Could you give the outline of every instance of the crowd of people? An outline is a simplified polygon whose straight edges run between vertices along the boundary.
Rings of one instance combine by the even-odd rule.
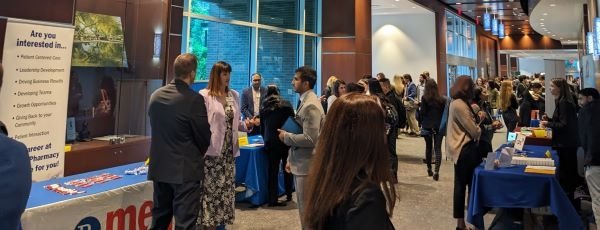
[[[536,123],[531,120],[540,120],[539,127],[552,129],[552,143],[559,156],[558,180],[569,197],[573,202],[575,189],[583,185],[589,188],[596,220],[600,218],[600,146],[596,140],[600,132],[600,122],[593,117],[600,112],[600,94],[593,88],[580,89],[575,81],[562,78],[552,79],[546,92],[544,76],[487,79],[479,78],[474,81],[470,76],[457,76],[450,90],[450,97],[442,96],[436,82],[427,72],[423,72],[415,84],[410,74],[396,75],[390,80],[381,72],[374,77],[366,75],[356,82],[347,82],[332,76],[320,98],[314,91],[317,79],[317,72],[306,65],[293,71],[291,85],[300,98],[295,107],[281,95],[277,85],[262,86],[262,75],[253,73],[251,86],[240,94],[230,87],[232,66],[221,60],[212,66],[207,87],[198,93],[190,88],[196,75],[198,60],[193,54],[180,54],[173,63],[175,79],[151,94],[148,113],[152,132],[148,177],[154,187],[151,229],[168,229],[174,216],[176,229],[212,229],[235,223],[235,157],[239,156],[238,132],[263,135],[265,153],[268,157],[268,206],[286,206],[295,190],[301,229],[395,229],[390,220],[397,200],[398,162],[396,140],[401,135],[424,138],[426,174],[438,182],[442,158],[442,139],[446,138],[445,152],[454,164],[453,216],[457,221],[456,229],[467,229],[464,217],[466,195],[469,191],[474,171],[488,152],[493,151],[492,141],[495,131],[506,126],[508,133]],[[21,159],[8,159],[15,162],[28,163],[23,145],[9,138],[5,128],[0,122],[0,147],[7,146]],[[579,147],[585,152],[585,178],[579,177],[576,153]],[[545,96],[547,91],[555,97],[555,107],[552,117],[545,113]],[[2,181],[1,185],[21,190],[10,193],[27,195],[31,184],[15,185]],[[21,202],[15,210],[2,209],[3,217],[15,217],[23,212],[25,203]],[[282,168],[285,188],[283,201],[278,191],[278,176]],[[17,227],[19,218],[8,218],[0,223]],[[289,121],[296,123],[300,130],[283,129]],[[0,64],[0,86],[2,82],[2,69]]]
[[[488,152],[493,151],[492,141],[495,131],[506,126],[510,133],[518,127],[530,126],[532,120],[541,120],[538,125],[553,129],[553,144],[560,158],[559,181],[570,197],[583,180],[578,180],[575,152],[579,146],[584,146],[588,168],[600,163],[592,137],[596,131],[577,129],[578,125],[596,126],[590,115],[596,108],[597,90],[591,89],[579,90],[564,79],[552,79],[549,91],[556,99],[556,108],[552,117],[545,114],[545,76],[485,79],[462,76],[456,78],[448,98],[440,94],[436,81],[424,71],[415,84],[410,74],[396,75],[390,80],[382,73],[364,76],[354,84],[331,76],[320,98],[314,91],[317,79],[315,70],[306,66],[296,69],[291,84],[300,99],[295,107],[283,98],[276,85],[261,86],[262,76],[256,73],[251,76],[253,84],[240,95],[229,87],[231,65],[218,61],[211,70],[208,87],[197,93],[188,88],[195,75],[197,58],[190,54],[182,54],[173,63],[177,79],[152,94],[149,113],[153,130],[149,177],[155,187],[152,229],[163,229],[173,214],[178,228],[188,229],[200,226],[204,229],[214,229],[219,226],[233,224],[235,195],[234,157],[239,156],[238,131],[262,135],[265,144],[264,149],[269,159],[268,180],[268,206],[286,206],[295,189],[302,229],[344,229],[348,226],[375,226],[379,229],[394,229],[388,217],[392,214],[396,197],[395,186],[398,182],[398,163],[396,140],[403,133],[410,137],[424,137],[426,174],[438,181],[442,159],[442,140],[446,136],[446,152],[454,164],[454,216],[457,220],[457,229],[466,229],[464,218],[465,201],[474,171]],[[600,169],[585,174],[593,197],[600,195]],[[284,169],[285,201],[278,192],[278,174]],[[281,127],[290,120],[298,124],[300,131],[285,130]],[[580,97],[580,105],[575,102],[577,91]]]

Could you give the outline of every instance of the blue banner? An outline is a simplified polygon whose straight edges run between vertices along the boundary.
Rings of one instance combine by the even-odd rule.
[[[587,48],[588,54],[594,54],[595,47],[594,34],[592,32],[588,32],[586,37],[587,43]]]
[[[483,26],[485,31],[490,31],[491,29],[491,22],[490,13],[489,15],[486,11],[486,13],[484,13],[483,18]]]
[[[494,18],[492,21],[492,34],[497,36],[498,34],[498,23],[497,19]]]
[[[502,23],[500,23],[498,27],[499,27],[498,30],[499,38],[501,39],[505,37],[505,31],[504,24]]]

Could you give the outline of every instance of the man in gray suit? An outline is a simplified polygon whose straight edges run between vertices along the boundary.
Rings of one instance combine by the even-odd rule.
[[[324,112],[319,99],[313,90],[316,80],[316,71],[306,66],[296,69],[292,84],[294,89],[300,96],[300,103],[297,110],[295,118],[298,123],[302,126],[302,134],[297,134],[289,133],[279,129],[279,137],[286,145],[290,146],[290,154],[287,161],[286,170],[294,175],[295,179],[295,187],[297,196],[297,200],[301,219],[301,225],[304,227],[302,219],[304,196],[304,184],[308,174],[313,152],[325,117]]]

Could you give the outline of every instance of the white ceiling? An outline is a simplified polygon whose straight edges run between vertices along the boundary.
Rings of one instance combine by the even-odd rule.
[[[432,14],[434,13],[425,8],[409,0],[372,0],[371,3],[372,11],[372,15],[376,16],[377,15],[387,15],[408,14]]]
[[[578,59],[578,54],[576,49],[558,49],[552,50],[546,49],[548,50],[500,50],[500,54],[510,54],[511,57],[528,58],[542,59],[551,60],[567,60]]]
[[[578,40],[583,23],[583,8],[584,0],[541,0],[530,13],[530,23],[533,29],[538,33],[556,40],[560,40],[563,44],[572,42]]]

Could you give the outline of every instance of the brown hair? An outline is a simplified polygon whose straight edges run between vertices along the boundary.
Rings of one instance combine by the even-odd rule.
[[[560,78],[553,78],[550,82],[560,90],[560,94],[556,101],[563,100],[565,100],[570,103],[576,104],[574,98],[573,94],[567,81],[567,80]]]
[[[331,216],[335,208],[355,194],[370,184],[383,185],[382,190],[387,200],[388,213],[391,217],[396,199],[394,186],[388,186],[388,182],[392,181],[392,176],[389,167],[389,159],[385,135],[384,112],[373,97],[356,93],[351,93],[338,98],[330,110],[331,117],[326,120],[316,146],[312,163],[305,190],[305,208],[302,216],[309,229],[323,229],[326,219]]]
[[[500,91],[500,95],[499,108],[504,111],[506,111],[511,105],[511,98],[513,95],[512,87],[513,89],[512,81],[508,80],[504,80],[501,84]]]
[[[220,77],[221,73],[226,72],[230,73],[233,71],[232,70],[231,66],[227,63],[223,61],[217,61],[213,66],[210,73],[210,76],[207,88],[209,91],[208,95],[219,97],[223,96],[224,92],[220,91],[222,86],[222,84],[220,80]],[[230,89],[226,88],[225,91],[226,92]]]
[[[174,62],[173,66],[176,78],[180,78],[185,77],[193,72],[197,70],[197,59],[195,55],[190,53],[184,53],[186,54],[181,54],[177,56]]]
[[[432,104],[438,103],[436,104],[440,105],[444,105],[445,101],[443,97],[439,94],[437,83],[432,79],[428,79],[425,84],[425,92],[423,96],[422,100]]]
[[[455,82],[450,91],[450,96],[454,99],[460,99],[465,100],[468,104],[474,95],[473,91],[475,86],[473,81],[471,77],[466,75],[462,75],[458,77],[457,77]]]
[[[1,63],[0,64],[0,88],[2,87],[3,79],[3,67]]]

